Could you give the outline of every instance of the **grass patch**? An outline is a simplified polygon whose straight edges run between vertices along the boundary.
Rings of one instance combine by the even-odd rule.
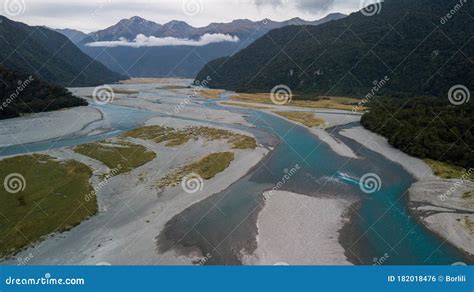
[[[472,221],[468,218],[470,217],[465,216],[464,221],[464,223],[466,227],[470,234],[474,234],[474,221]]]
[[[469,191],[464,193],[463,192],[462,198],[464,199],[468,199],[472,198],[472,197],[474,193],[474,191]]]
[[[27,155],[0,160],[0,176],[2,180],[12,173],[21,174],[25,179],[24,190],[14,194],[7,192],[3,186],[0,187],[0,243],[0,258],[17,252],[51,233],[65,231],[76,225],[97,212],[97,203],[94,195],[85,201],[86,195],[93,191],[89,182],[92,172],[87,166],[76,161],[59,161],[47,155]]]
[[[130,131],[124,134],[125,137],[129,137],[136,138],[144,140],[150,140],[156,143],[161,143],[166,142],[165,145],[170,147],[182,145],[188,142],[192,138],[187,135],[186,131],[176,130],[172,128],[159,126],[148,126],[146,127],[138,128]]]
[[[131,90],[123,89],[113,88],[112,91],[113,89],[114,94],[137,94],[140,92],[135,90]]]
[[[312,99],[298,99],[298,96],[294,95],[292,101],[285,105],[289,106],[293,106],[307,108],[316,108],[335,109],[352,111],[353,107],[358,105],[360,101],[359,99],[346,97],[319,97]],[[242,93],[238,95],[230,98],[235,101],[256,103],[267,104],[275,104],[271,101],[271,97],[270,93],[258,93],[252,94],[246,93]],[[362,107],[358,110],[362,111],[367,108]]]
[[[162,90],[176,90],[189,88],[189,86],[172,85],[167,85],[159,87],[158,87],[155,89]]]
[[[158,188],[161,189],[171,186],[172,187],[178,185],[185,176],[191,173],[196,173],[203,179],[207,180],[213,178],[214,176],[228,168],[230,164],[235,158],[234,153],[230,152],[222,152],[220,153],[214,153],[206,156],[194,162],[179,169],[175,172],[171,174],[166,176],[159,181],[157,185]]]
[[[469,174],[468,172],[467,172],[462,168],[448,163],[437,161],[429,159],[425,159],[425,161],[432,169],[435,175],[441,177],[441,178],[452,179],[469,179],[474,182],[474,173]]]
[[[261,106],[249,104],[240,103],[232,102],[222,102],[220,103],[221,105],[234,106],[246,108],[260,109],[265,110],[271,109],[273,108]]]
[[[325,125],[325,120],[320,118],[317,118],[315,114],[314,113],[302,112],[274,112],[277,114],[288,119],[293,121],[298,122],[308,127],[324,127]]]
[[[74,151],[92,158],[101,162],[111,169],[115,169],[117,174],[128,172],[152,160],[156,157],[156,154],[142,146],[124,141],[111,142],[107,141],[108,142],[100,142],[89,144],[81,145],[74,147]]]
[[[224,92],[224,90],[212,89],[204,89],[199,91],[199,95],[205,98],[210,99],[216,99],[220,98],[220,94]]]
[[[169,83],[169,79],[165,78],[130,78],[132,79],[122,80],[118,82],[121,84],[145,84],[164,83]]]
[[[232,145],[234,149],[255,149],[257,145],[255,139],[251,137],[239,134],[236,134],[226,130],[206,127],[189,127],[182,129],[177,129],[159,126],[147,126],[149,127],[144,127],[130,131],[124,134],[125,137],[130,137],[153,141],[156,143],[167,143],[164,145],[170,147],[182,145],[192,140],[196,140],[201,137],[210,141],[215,140],[227,140]]]

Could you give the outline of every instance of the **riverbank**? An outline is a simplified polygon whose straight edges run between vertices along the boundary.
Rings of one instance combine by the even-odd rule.
[[[140,109],[156,113],[160,115],[185,119],[203,120],[208,121],[229,124],[236,124],[251,128],[253,126],[241,115],[224,110],[211,109],[202,105],[204,100],[199,97],[200,89],[195,89],[184,87],[185,84],[190,84],[189,80],[183,79],[173,83],[171,78],[164,83],[150,83],[126,84],[114,85],[111,89],[120,92],[138,92],[135,94],[113,94],[113,98],[107,101],[109,105],[116,105],[134,109]],[[95,103],[92,97],[95,88],[88,87],[86,88],[70,88],[70,91],[75,95],[85,99],[91,104]]]
[[[265,206],[258,216],[257,225],[258,229],[257,248],[253,254],[243,256],[243,263],[250,265],[351,265],[344,254],[344,248],[338,243],[339,233],[347,219],[344,215],[351,203],[341,199],[319,198],[281,191],[264,193]]]
[[[219,102],[223,106],[250,106],[261,111],[278,117],[294,124],[298,125],[307,129],[320,140],[331,148],[335,152],[339,155],[344,157],[356,159],[358,158],[351,148],[339,141],[325,129],[331,127],[360,121],[361,115],[352,113],[352,112],[342,110],[324,109],[310,109],[312,108],[303,109],[299,107],[291,106],[281,106],[266,104],[263,109],[261,104],[246,103],[240,102],[235,102],[235,104],[231,104],[224,102]],[[312,113],[316,117],[325,121],[324,127],[310,127],[304,124],[281,115],[277,112],[297,112]]]
[[[474,218],[474,183],[467,180],[443,179],[424,179],[412,185],[409,191],[409,205],[412,213],[432,231],[450,243],[468,254],[472,261],[474,258]]]
[[[408,155],[389,145],[386,138],[360,127],[342,130],[340,134],[355,141],[393,161],[399,164],[414,176],[417,180],[408,191],[408,207],[413,216],[430,230],[447,242],[461,250],[471,258],[474,253],[474,220],[474,183],[465,178],[453,179],[442,179],[434,175],[432,169],[422,160]]]
[[[355,115],[349,112],[340,110],[329,110],[319,109],[310,111],[310,112],[314,114],[319,118],[325,120],[325,128],[317,127],[309,127],[303,124],[278,115],[278,111],[272,112],[273,111],[264,110],[264,112],[277,116],[286,120],[292,123],[303,127],[307,129],[314,135],[319,138],[322,142],[326,144],[335,152],[339,155],[348,158],[357,159],[358,157],[351,148],[346,145],[340,141],[324,129],[331,127],[360,121],[361,115]],[[291,110],[301,111],[301,109],[294,108]]]
[[[268,110],[273,116],[251,110],[233,110],[215,107],[212,101],[200,98],[188,99],[194,89],[149,83],[137,85],[127,84],[117,85],[120,92],[137,92],[128,94],[122,93],[110,104],[95,107],[104,113],[105,120],[88,126],[81,134],[110,129],[109,135],[77,140],[75,136],[66,144],[56,147],[57,143],[47,141],[33,151],[38,152],[56,148],[45,153],[57,158],[77,160],[93,169],[92,186],[97,189],[98,214],[67,232],[53,235],[4,263],[13,264],[23,258],[32,256],[30,264],[54,264],[91,265],[101,263],[139,265],[239,264],[243,262],[250,264],[273,264],[288,261],[289,264],[334,263],[368,263],[386,250],[369,251],[369,256],[357,261],[346,257],[359,256],[359,250],[345,245],[349,243],[371,248],[369,244],[359,242],[359,230],[351,229],[345,212],[350,204],[348,197],[356,197],[360,187],[337,179],[333,175],[342,169],[358,178],[366,173],[368,167],[374,172],[380,172],[386,186],[397,191],[389,205],[398,204],[405,210],[405,205],[397,200],[412,182],[412,177],[397,165],[395,174],[391,169],[393,163],[376,155],[377,159],[349,147],[341,142],[347,140],[331,130],[317,129],[359,155],[359,159],[348,159],[343,155],[338,155],[317,136],[274,113],[279,110],[312,113],[326,121],[328,126],[342,125],[360,120],[360,116],[346,111],[281,107]],[[440,245],[439,238],[427,232],[408,233],[415,224],[409,215],[389,207],[391,224],[374,226],[374,231],[393,243],[404,237],[411,243],[399,250],[400,264],[410,263],[414,254],[417,258],[414,263],[422,263],[428,255],[417,246],[430,246],[430,252]],[[112,172],[112,177],[104,178],[118,164],[108,163],[110,156],[103,157],[107,151],[102,151],[93,159],[73,151],[76,144],[97,143],[104,149],[127,146],[116,138],[124,139],[152,151],[157,156],[144,164],[138,163],[125,173]],[[285,214],[272,221],[269,217],[259,220],[258,227],[261,233],[257,239],[257,222],[262,205],[262,193],[282,183],[281,175],[285,179],[284,189],[293,192],[289,203],[283,199],[275,206],[283,209]],[[298,232],[297,237],[303,247],[288,251],[283,246],[292,246],[283,237],[276,247],[272,232],[294,217],[289,228]],[[212,173],[194,193],[187,193],[178,181],[190,168],[204,174]],[[261,145],[242,143],[233,135],[221,135],[219,131],[199,128],[209,127],[249,136],[251,132],[272,151],[272,155]],[[384,200],[390,193],[384,191],[383,196],[375,196],[363,203],[375,202],[364,215],[372,223],[374,211],[384,212],[386,206]],[[208,165],[208,158],[214,154],[231,152],[235,156],[227,162],[202,169],[197,165]],[[320,213],[318,218],[312,213],[293,212],[297,201]],[[298,162],[302,170],[287,180],[288,168]],[[288,143],[272,144],[273,136],[285,138]],[[160,238],[166,237],[171,245],[163,248]],[[79,88],[80,95],[90,94],[90,88]],[[317,237],[314,233],[320,226],[324,237]],[[375,242],[380,236],[374,235],[376,239],[367,237],[369,243]],[[358,236],[354,239],[346,240],[351,232]],[[396,177],[394,181],[387,181],[385,177]],[[446,263],[436,259],[428,263]],[[296,194],[312,194],[313,198]],[[216,113],[220,116],[216,119],[210,118]],[[135,133],[128,135],[123,133],[130,130]],[[328,254],[320,255],[318,248]],[[427,238],[417,242],[419,236]],[[445,253],[445,247],[441,246],[440,251]],[[458,258],[448,254],[447,258]]]
[[[394,162],[399,164],[418,180],[426,178],[434,178],[432,169],[424,162],[420,159],[412,157],[393,147],[389,144],[386,138],[375,133],[369,131],[362,127],[353,127],[355,128],[341,130],[340,134],[357,142],[373,151],[382,155],[386,158]]]
[[[84,106],[55,111],[25,115],[25,116],[2,121],[0,129],[0,147],[5,147],[18,144],[24,144],[58,138],[79,133],[92,123],[97,122],[103,119],[103,115],[101,111],[95,108]]]
[[[21,258],[32,255],[29,264],[36,265],[93,265],[106,262],[115,265],[152,265],[193,264],[195,256],[182,256],[173,251],[163,254],[158,253],[155,239],[169,220],[197,202],[225,189],[243,176],[269,152],[266,148],[246,149],[235,149],[225,140],[192,139],[183,145],[175,146],[166,146],[162,143],[132,138],[133,143],[141,145],[156,154],[156,158],[130,172],[118,174],[104,181],[102,170],[110,169],[98,161],[74,152],[70,148],[48,151],[49,155],[57,158],[79,160],[95,170],[91,182],[97,191],[97,199],[100,213],[67,232],[49,235],[44,241],[37,243],[4,262],[8,264],[14,264]],[[203,180],[201,189],[188,193],[180,184],[163,189],[158,189],[157,184],[163,177],[211,153],[226,152],[234,152],[234,159],[226,169],[208,180]],[[173,124],[183,127],[197,127],[205,124],[191,121],[179,121],[171,119],[167,127]],[[147,122],[147,126],[158,125],[164,120],[157,119]]]

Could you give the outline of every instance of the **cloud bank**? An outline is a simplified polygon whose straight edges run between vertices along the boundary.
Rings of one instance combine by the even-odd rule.
[[[203,35],[197,40],[185,38],[165,37],[161,38],[152,36],[148,37],[142,34],[137,35],[133,41],[130,41],[124,38],[120,38],[120,40],[116,41],[100,41],[86,44],[87,46],[94,47],[131,47],[135,48],[146,47],[178,46],[192,46],[199,47],[208,45],[213,43],[230,42],[239,42],[239,37],[226,34],[210,34],[208,33]]]
[[[292,1],[286,0],[274,0],[270,1],[266,0],[253,0],[253,3],[258,7],[269,6],[275,8],[284,8],[288,6],[293,6],[299,10],[303,11],[316,12],[320,12],[328,10],[335,2],[335,0],[290,0]]]

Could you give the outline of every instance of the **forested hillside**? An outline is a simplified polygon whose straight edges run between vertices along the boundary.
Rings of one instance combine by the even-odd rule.
[[[275,85],[284,84],[292,90],[295,98],[303,97],[335,96],[368,97],[370,109],[362,119],[362,124],[367,128],[388,138],[392,145],[414,156],[444,161],[466,168],[474,166],[474,145],[473,132],[474,116],[473,105],[469,98],[474,88],[474,6],[472,2],[452,0],[387,0],[380,4],[372,6],[371,11],[378,11],[369,17],[360,12],[354,13],[346,18],[316,27],[302,26],[292,26],[271,31],[244,50],[231,57],[218,59],[208,63],[195,79],[202,80],[212,77],[211,87],[246,92],[269,92]],[[464,103],[455,107],[448,99],[450,89],[458,85],[465,86]]]
[[[451,86],[459,83],[474,89],[474,73],[472,60],[474,60],[474,22],[472,18],[474,14],[474,6],[472,2],[465,2],[458,12],[446,21],[440,20],[460,2],[456,0],[386,0],[378,8],[380,13],[369,17],[358,12],[345,18],[315,27],[307,26],[291,26],[273,30],[240,52],[229,58],[218,59],[211,62],[198,74],[196,79],[200,80],[210,76],[213,81],[210,86],[240,91],[269,91],[278,84],[285,84],[295,92],[307,92],[317,95],[338,95],[365,96],[373,86],[374,81],[388,77],[389,81],[377,94],[382,95],[416,96],[414,95],[445,96]]]
[[[109,70],[102,64],[94,60],[84,53],[69,40],[66,36],[44,27],[33,27],[19,22],[15,22],[0,15],[0,65],[11,70],[13,70],[30,73],[50,83],[63,86],[71,87],[80,86],[94,86],[102,84],[115,82],[125,77]]]
[[[68,91],[64,88],[48,84],[47,82],[42,81],[31,75],[13,71],[0,67],[0,119],[12,118],[27,113],[32,113],[55,110],[68,107],[87,105],[85,100],[75,97]]]

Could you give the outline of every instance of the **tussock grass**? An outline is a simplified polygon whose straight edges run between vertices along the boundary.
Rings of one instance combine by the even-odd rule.
[[[157,183],[157,188],[162,189],[168,187],[173,187],[179,184],[183,178],[187,175],[191,173],[195,173],[199,175],[202,179],[207,180],[213,178],[214,176],[228,168],[230,164],[235,158],[234,153],[230,152],[221,152],[219,153],[214,153],[206,156],[192,163],[187,165],[168,175],[163,178]]]
[[[232,145],[234,149],[255,149],[257,145],[255,139],[251,137],[239,134],[236,134],[226,130],[206,127],[189,127],[182,129],[177,129],[159,126],[148,126],[130,131],[124,134],[125,137],[130,137],[153,141],[156,143],[165,143],[165,146],[172,147],[182,145],[192,140],[196,140],[200,137],[210,141],[215,140],[227,140]]]
[[[468,199],[472,198],[473,194],[474,196],[474,191],[469,191],[464,193],[463,192],[462,198],[464,199]]]
[[[308,127],[324,127],[326,123],[324,119],[316,117],[317,116],[313,113],[303,112],[274,112],[277,114],[281,116],[289,119],[293,121],[298,122]]]
[[[307,100],[298,99],[298,96],[294,95],[292,101],[284,105],[289,106],[293,106],[305,108],[314,108],[335,109],[352,111],[353,107],[358,105],[360,101],[359,99],[346,97],[319,97],[312,100],[307,99]],[[274,104],[271,99],[270,93],[242,93],[238,95],[231,97],[231,100],[243,102],[247,102],[265,104]],[[367,109],[363,107],[358,109],[361,111]]]
[[[1,236],[0,245],[0,258],[17,252],[51,233],[64,231],[71,228],[97,212],[97,204],[95,196],[88,196],[93,190],[89,182],[92,172],[86,165],[73,160],[59,161],[47,155],[26,155],[0,160],[0,176],[2,180],[12,173],[19,173],[25,178],[24,190],[17,193],[10,193],[2,186],[0,190],[0,232]]]
[[[220,93],[221,95],[224,91],[225,90],[213,89],[204,89],[199,91],[199,95],[205,98],[210,99],[216,99],[220,98]]]
[[[469,179],[474,182],[474,173],[468,174],[468,172],[462,168],[448,163],[437,161],[429,159],[425,159],[425,161],[432,169],[435,175],[441,177],[441,178],[452,179]]]
[[[464,221],[464,225],[465,223],[466,228],[472,236],[473,233],[474,235],[474,221],[471,221],[468,216],[465,216]]]
[[[176,90],[189,88],[189,86],[177,85],[163,85],[165,86],[158,87],[155,89],[162,90]]]
[[[221,105],[235,106],[240,107],[246,108],[261,109],[265,110],[268,109],[272,109],[271,107],[267,107],[255,105],[242,103],[230,102],[221,102]]]
[[[117,141],[111,142],[107,141],[81,145],[74,147],[74,151],[100,161],[111,169],[115,169],[117,174],[128,172],[152,160],[156,157],[156,154],[142,146],[124,141]]]
[[[114,94],[138,94],[139,92],[140,91],[132,90],[117,88],[113,88],[112,91],[113,89]]]

